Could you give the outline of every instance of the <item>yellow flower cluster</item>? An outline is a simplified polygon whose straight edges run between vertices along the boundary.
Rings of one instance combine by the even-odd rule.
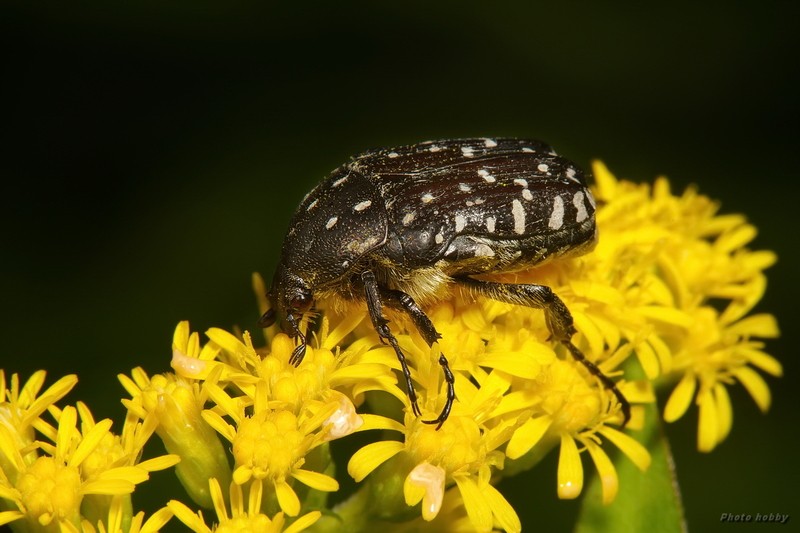
[[[144,461],[140,460],[142,449],[156,427],[156,418],[137,419],[133,414],[127,417],[121,435],[110,433],[112,422],[108,419],[96,423],[88,408],[82,403],[60,409],[54,405],[78,383],[76,376],[65,376],[40,394],[45,378],[45,371],[36,372],[21,388],[17,374],[12,375],[9,387],[4,370],[0,371],[0,525],[9,524],[14,530],[28,532],[95,531],[95,527],[111,532],[128,531],[133,533],[158,531],[171,517],[171,512],[165,509],[158,512],[145,522],[142,511],[132,517],[130,497],[137,485],[147,480],[150,472],[171,467],[179,461],[178,456],[168,455]],[[51,424],[43,415],[48,411],[56,424]]]
[[[600,475],[604,504],[614,500],[620,480],[605,445],[609,441],[643,472],[651,462],[647,449],[619,426],[623,419],[617,399],[562,347],[552,344],[542,311],[456,294],[426,310],[443,338],[432,349],[402,316],[389,315],[400,346],[409,360],[423,416],[414,416],[398,378],[400,367],[393,349],[382,344],[363,314],[342,315],[322,303],[321,326],[299,367],[288,363],[295,343],[284,334],[268,330],[268,347],[256,348],[248,332],[238,335],[212,327],[205,345],[184,321],[174,330],[172,372],[150,377],[139,367],[120,379],[131,398],[122,400],[129,413],[120,438],[110,433],[110,421],[95,422],[86,406],[55,408],[76,381],[66,377],[39,395],[45,374],[36,374],[21,390],[15,375],[10,388],[0,389],[0,523],[27,524],[18,531],[65,530],[154,531],[173,515],[192,530],[325,531],[383,529],[387,531],[522,530],[516,512],[496,487],[498,479],[529,469],[552,448],[559,447],[557,492],[560,498],[575,498],[582,492],[584,477],[582,454],[586,452]],[[669,422],[680,418],[694,401],[699,407],[698,449],[708,452],[729,434],[732,419],[727,387],[740,382],[764,411],[770,405],[769,389],[756,369],[778,377],[782,366],[763,351],[763,340],[779,335],[774,317],[765,314],[747,315],[765,292],[764,270],[776,260],[774,254],[745,249],[756,232],[740,215],[716,215],[717,205],[692,190],[674,196],[664,178],[651,186],[619,181],[600,163],[594,165],[599,245],[587,255],[496,278],[507,283],[537,283],[552,287],[571,311],[578,331],[572,342],[610,377],[633,406],[629,430],[640,428],[657,387],[673,387],[662,416]],[[176,464],[175,471],[195,505],[216,511],[215,529],[187,504],[174,499],[144,523],[142,513],[133,516],[128,495],[151,471]],[[339,489],[330,441],[368,430],[371,440],[350,457],[346,470],[359,484],[353,495],[331,508],[326,495]],[[437,357],[446,353],[454,375],[457,400],[441,429],[422,423],[440,412],[446,393]],[[153,432],[161,439],[170,455],[140,462],[142,446]],[[259,276],[253,278],[263,312],[266,307],[263,282]],[[55,428],[41,418],[47,410],[56,422]]]

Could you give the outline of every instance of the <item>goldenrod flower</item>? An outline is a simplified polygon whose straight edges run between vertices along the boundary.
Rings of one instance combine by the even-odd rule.
[[[442,508],[446,486],[456,484],[473,528],[479,531],[489,531],[496,525],[508,531],[520,531],[521,524],[514,510],[501,494],[490,483],[494,469],[503,467],[504,454],[497,449],[511,437],[511,428],[515,421],[495,420],[492,414],[510,380],[501,373],[493,373],[485,378],[485,388],[478,388],[462,382],[457,390],[459,399],[446,423],[438,430],[433,426],[424,423],[407,409],[404,425],[396,424],[390,428],[403,433],[403,441],[388,440],[375,442],[364,447],[354,454],[348,465],[348,472],[359,482],[382,464],[391,459],[381,476],[403,477],[405,481],[402,489],[406,505],[412,506],[422,502],[421,513],[425,521],[433,520]],[[417,365],[413,375],[420,385],[418,392],[422,406],[433,407],[440,392],[440,373],[431,350],[422,344],[416,344],[409,335],[401,334],[397,340]],[[384,351],[388,349],[382,347],[375,350]]]
[[[206,383],[219,410],[232,419],[235,425],[229,425],[219,413],[209,410],[204,413],[205,419],[225,438],[232,443],[234,462],[233,481],[240,486],[253,480],[269,482],[270,493],[274,493],[280,507],[288,516],[297,516],[301,509],[301,503],[290,482],[293,479],[309,487],[326,492],[338,490],[338,481],[323,473],[301,468],[307,455],[315,448],[326,443],[321,427],[339,407],[338,402],[313,402],[298,415],[287,409],[270,407],[265,384],[262,380],[256,387],[251,416],[245,414],[245,407],[249,401],[232,398],[217,385]]]
[[[545,453],[558,448],[557,495],[574,499],[583,491],[584,471],[581,454],[586,451],[601,479],[603,504],[612,503],[619,489],[617,467],[608,454],[608,442],[644,472],[651,460],[648,450],[620,427],[623,419],[618,399],[560,344],[552,342],[543,311],[479,298],[454,290],[451,296],[425,309],[443,338],[430,348],[406,316],[387,310],[392,330],[408,360],[423,417],[416,417],[397,378],[400,368],[394,348],[383,345],[364,314],[329,301],[318,301],[319,327],[298,367],[289,363],[295,341],[270,327],[266,347],[256,347],[250,334],[210,328],[205,343],[181,321],[173,334],[172,373],[150,377],[139,367],[120,379],[132,398],[123,401],[130,415],[120,438],[108,433],[108,421],[95,422],[81,403],[82,439],[69,429],[75,409],[61,411],[50,404],[68,391],[73,381],[62,381],[37,399],[44,375],[37,375],[21,390],[17,381],[2,393],[10,406],[0,405],[0,462],[7,479],[0,479],[0,497],[8,501],[0,523],[30,516],[18,479],[57,478],[59,496],[78,494],[63,505],[55,497],[36,520],[69,528],[126,529],[132,513],[126,491],[149,471],[170,464],[170,456],[150,463],[134,459],[154,430],[170,451],[186,459],[175,468],[194,503],[215,510],[220,530],[294,531],[313,526],[315,530],[453,531],[521,531],[519,516],[495,486],[499,479],[532,468]],[[750,313],[766,289],[764,270],[776,261],[773,253],[746,250],[756,231],[739,215],[718,216],[716,203],[690,189],[676,196],[662,177],[651,186],[619,181],[599,162],[594,167],[599,243],[592,253],[493,278],[499,282],[547,284],[569,307],[577,332],[571,340],[617,387],[632,405],[629,429],[642,428],[657,387],[676,383],[663,412],[667,422],[680,418],[694,401],[699,407],[698,448],[707,452],[728,435],[733,421],[727,387],[740,382],[764,411],[771,404],[768,386],[756,369],[780,377],[781,364],[764,352],[763,340],[779,335],[774,316]],[[360,485],[354,494],[321,517],[327,494],[339,488],[329,442],[368,430],[383,430],[349,459],[348,472]],[[136,514],[130,523],[144,531],[168,519],[172,512],[192,531],[211,532],[201,513],[174,499],[146,523]],[[423,423],[442,411],[446,389],[438,359],[446,353],[454,376],[457,400],[447,421],[439,428]],[[100,486],[103,497],[89,496],[99,480],[125,476],[128,485]],[[52,428],[39,416],[49,408],[60,427]],[[263,282],[257,274],[253,280],[264,312]],[[34,428],[57,445],[37,443]],[[80,498],[85,504],[79,513],[73,503]],[[307,329],[310,312],[299,327]]]
[[[10,477],[11,483],[15,483],[16,465],[7,461],[6,457],[12,453],[11,449],[19,450],[22,454],[23,462],[30,464],[37,456],[34,445],[35,437],[34,427],[40,420],[40,416],[51,406],[68,394],[77,383],[77,376],[73,375],[64,376],[39,395],[47,374],[44,370],[36,371],[20,389],[19,374],[12,374],[10,385],[6,381],[5,371],[0,368],[0,438],[10,449],[4,454],[0,453],[0,470]]]
[[[120,439],[109,432],[112,422],[108,419],[95,423],[88,409],[80,403],[77,409],[71,405],[62,410],[51,404],[46,407],[56,420],[56,427],[39,418],[34,425],[46,440],[37,440],[30,445],[19,448],[20,439],[12,433],[15,428],[3,426],[0,436],[0,454],[3,458],[3,475],[0,479],[0,495],[7,510],[0,519],[21,531],[56,531],[81,527],[85,515],[93,523],[98,515],[105,518],[113,496],[127,498],[134,490],[136,485],[148,479],[149,472],[169,467],[176,463],[178,457],[166,456],[139,463],[142,441],[138,439]],[[30,397],[22,400],[17,396],[14,401],[19,405],[30,404]],[[126,433],[135,435],[137,431],[133,429]],[[80,412],[81,428],[77,427]],[[131,520],[128,512],[126,523]],[[51,399],[61,396],[55,393]]]
[[[660,177],[652,187],[617,181],[599,162],[594,168],[598,201],[607,204],[596,213],[602,237],[596,253],[609,277],[637,279],[631,287],[649,299],[631,313],[646,321],[643,331],[650,331],[651,349],[641,344],[636,349],[650,378],[657,377],[656,362],[669,379],[679,381],[665,408],[664,417],[670,423],[685,413],[694,395],[700,408],[698,446],[701,451],[710,451],[728,435],[732,421],[730,401],[725,387],[736,381],[741,382],[764,412],[770,406],[769,388],[752,366],[778,377],[783,373],[780,363],[762,351],[764,339],[778,336],[777,323],[771,314],[746,316],[763,295],[767,283],[763,271],[776,261],[775,253],[767,251],[751,251],[744,247],[755,237],[756,231],[741,215],[717,215],[718,205],[690,188],[680,196],[673,195],[666,179]]]
[[[155,375],[150,379],[142,368],[134,368],[131,378],[119,374],[118,379],[133,398],[121,401],[131,413],[140,418],[153,421],[155,431],[164,443],[167,451],[184,459],[176,466],[176,473],[192,499],[204,507],[210,507],[212,503],[208,488],[207,480],[213,477],[229,482],[231,474],[227,456],[217,435],[203,418],[202,413],[208,397],[197,381],[169,374]]]
[[[261,512],[263,495],[262,484],[260,480],[253,480],[249,485],[249,491],[246,503],[241,484],[234,483],[230,484],[230,492],[229,496],[231,513],[228,512],[225,498],[217,480],[212,478],[209,482],[211,494],[217,516],[216,525],[213,529],[206,524],[201,512],[195,513],[182,503],[176,500],[171,500],[168,504],[169,509],[192,531],[198,533],[237,533],[243,531],[250,531],[262,533],[296,533],[305,529],[314,524],[321,516],[320,511],[312,511],[293,521],[288,527],[284,528],[285,520],[283,513],[277,513],[272,519]]]

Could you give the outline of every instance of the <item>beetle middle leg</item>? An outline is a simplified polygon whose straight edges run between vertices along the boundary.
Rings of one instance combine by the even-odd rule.
[[[421,412],[418,406],[416,394],[405,356],[399,346],[397,339],[392,333],[388,326],[388,322],[382,313],[382,305],[381,292],[374,274],[372,271],[366,270],[361,275],[361,279],[363,283],[368,311],[372,323],[382,342],[390,344],[394,350],[400,363],[404,377],[406,382],[407,392],[412,408],[413,413],[417,416],[421,416]]]
[[[412,320],[415,326],[429,346],[433,345],[441,336],[429,318],[409,295],[401,291],[388,289],[382,291],[388,302],[394,307],[398,307],[405,311]],[[437,431],[449,416],[456,397],[454,387],[455,379],[446,356],[440,351],[438,362],[442,368],[447,386],[447,395],[445,404],[437,419],[421,421],[427,424],[437,424]]]
[[[565,346],[575,360],[581,363],[593,375],[599,379],[603,386],[614,394],[620,405],[624,418],[622,426],[626,425],[630,419],[630,404],[612,380],[607,376],[574,345],[571,341],[572,336],[576,333],[571,313],[561,299],[547,286],[532,284],[519,284],[501,283],[479,280],[466,276],[458,276],[457,282],[481,295],[501,302],[543,309],[547,326],[553,338]]]
[[[413,413],[417,416],[421,416],[421,412],[418,406],[417,397],[405,356],[400,347],[396,338],[388,327],[388,322],[382,314],[383,299],[392,306],[401,308],[409,315],[427,343],[431,346],[440,336],[427,316],[417,305],[410,296],[400,291],[384,289],[380,287],[373,272],[366,271],[361,274],[368,310],[373,326],[383,342],[387,343],[392,346],[400,363],[406,383],[407,390]],[[443,369],[448,386],[447,399],[443,410],[436,419],[421,421],[428,424],[436,424],[438,430],[448,417],[455,397],[454,384],[454,376],[444,355],[440,354],[439,363]]]

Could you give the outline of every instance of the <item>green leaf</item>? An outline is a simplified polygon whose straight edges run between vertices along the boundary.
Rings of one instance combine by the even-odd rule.
[[[602,489],[599,476],[593,476],[583,501],[575,531],[579,533],[609,532],[627,532],[674,533],[687,531],[681,498],[676,476],[673,458],[663,428],[657,404],[647,405],[645,416],[647,421],[643,430],[631,432],[633,437],[646,446],[651,455],[652,461],[648,470],[643,472],[619,452],[614,461],[619,478],[619,491],[614,502],[607,506],[602,505]]]

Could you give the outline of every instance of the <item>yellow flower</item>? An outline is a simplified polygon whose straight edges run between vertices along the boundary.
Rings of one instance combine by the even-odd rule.
[[[746,316],[763,295],[767,284],[763,271],[776,261],[775,253],[767,251],[751,251],[744,247],[756,236],[756,230],[740,215],[717,215],[718,205],[690,188],[680,196],[673,195],[666,179],[660,177],[652,187],[617,181],[599,162],[594,168],[598,201],[607,204],[596,214],[602,237],[596,255],[613,259],[605,265],[610,276],[621,277],[627,275],[620,267],[636,271],[638,292],[649,295],[652,303],[645,302],[633,311],[646,320],[651,342],[650,349],[640,344],[636,349],[648,376],[655,379],[657,362],[670,380],[679,381],[664,410],[664,419],[670,423],[685,414],[694,396],[699,407],[698,449],[709,452],[729,434],[732,422],[732,410],[726,387],[736,381],[741,382],[764,412],[770,405],[769,388],[752,366],[778,377],[782,374],[781,363],[762,351],[764,343],[755,339],[775,338],[779,333],[774,316],[766,314]]]
[[[216,380],[224,384],[231,383],[250,397],[254,397],[256,385],[266,385],[266,393],[270,401],[296,413],[309,402],[327,398],[331,391],[340,391],[359,404],[367,390],[387,390],[396,383],[396,379],[383,360],[376,359],[372,353],[367,351],[369,344],[356,342],[344,351],[336,350],[336,345],[362,321],[362,316],[350,315],[339,322],[333,330],[329,331],[327,318],[323,319],[318,343],[307,347],[302,364],[296,367],[288,362],[293,348],[293,341],[283,333],[277,334],[272,340],[269,350],[256,350],[247,331],[241,340],[230,333],[218,328],[212,328],[207,333],[212,342],[220,351],[219,358],[227,363]]]
[[[202,413],[208,396],[197,381],[170,374],[155,375],[151,380],[141,367],[132,370],[132,377],[118,375],[119,380],[132,398],[122,401],[130,413],[145,420],[152,420],[156,432],[169,452],[183,458],[192,458],[178,463],[176,473],[192,499],[203,507],[210,507],[212,503],[208,488],[207,480],[213,477],[229,482],[231,471],[226,453],[216,433],[203,418]]]
[[[686,333],[685,347],[675,356],[675,372],[683,372],[683,376],[671,394],[664,411],[664,420],[671,422],[680,418],[686,412],[695,394],[699,413],[698,450],[705,452],[710,451],[727,437],[732,425],[732,408],[726,386],[738,381],[745,387],[762,411],[767,411],[771,402],[770,390],[764,380],[752,367],[756,367],[774,376],[782,376],[782,367],[778,361],[762,351],[763,343],[750,340],[758,337],[765,338],[776,337],[779,333],[773,316],[764,314],[754,315],[727,325],[722,322],[714,309],[706,307],[696,310],[693,324]]]
[[[405,479],[402,489],[405,503],[411,507],[421,502],[422,519],[432,521],[442,509],[446,487],[454,483],[457,487],[472,525],[477,531],[491,531],[495,525],[508,531],[521,531],[520,521],[512,507],[490,482],[495,469],[502,469],[504,456],[498,449],[511,435],[511,429],[516,420],[507,421],[493,418],[491,414],[511,381],[500,372],[493,372],[485,377],[483,387],[478,388],[464,380],[457,389],[459,400],[450,416],[440,429],[424,423],[406,408],[405,425],[386,423],[386,428],[402,432],[404,441],[384,440],[368,444],[353,455],[348,465],[348,472],[356,481],[360,481],[385,462],[382,477],[401,477]],[[439,395],[441,378],[438,366],[433,363],[438,352],[414,341],[414,335],[400,334],[397,339],[406,352],[418,364],[413,374],[420,385],[418,392],[422,405],[431,410]],[[383,346],[375,351],[387,350]]]
[[[136,485],[148,479],[149,472],[169,467],[177,463],[177,456],[164,456],[147,461],[139,462],[142,440],[124,441],[109,432],[112,422],[108,419],[95,423],[86,407],[80,403],[78,408],[69,406],[62,410],[53,405],[47,406],[57,423],[55,428],[39,418],[35,428],[49,441],[37,440],[34,447],[16,448],[17,439],[11,438],[8,430],[0,432],[0,449],[5,465],[0,483],[0,498],[6,500],[6,507],[12,509],[2,514],[2,522],[22,521],[23,525],[12,524],[15,529],[30,531],[58,531],[62,528],[79,528],[85,519],[82,513],[87,511],[90,522],[94,522],[95,514],[105,518],[113,496],[125,498],[134,491]],[[81,430],[77,426],[79,411],[81,418]]]
[[[10,386],[7,382],[5,371],[0,368],[0,438],[12,448],[20,451],[24,463],[28,464],[37,458],[34,444],[35,438],[34,424],[40,420],[40,416],[50,407],[69,393],[78,381],[75,375],[64,376],[40,394],[47,373],[42,370],[35,372],[20,389],[18,374],[12,374]],[[14,476],[16,465],[7,461],[6,457],[14,453],[9,450],[4,454],[0,453],[0,469],[9,476],[12,483],[17,482]]]
[[[309,487],[326,492],[338,490],[338,481],[323,473],[301,468],[307,455],[315,448],[326,443],[324,425],[339,408],[339,402],[312,402],[296,416],[292,410],[270,407],[266,382],[258,381],[254,398],[231,398],[223,389],[212,383],[205,384],[216,404],[216,409],[203,412],[204,418],[226,439],[231,442],[234,459],[233,481],[239,485],[255,480],[259,481],[266,480],[281,509],[290,516],[297,516],[301,509],[301,503],[290,481],[295,480]],[[229,424],[222,415],[230,417],[235,425]],[[246,406],[252,414],[245,414]]]
[[[263,492],[262,481],[254,480],[250,483],[246,509],[242,486],[236,483],[230,485],[230,500],[231,514],[228,513],[226,502],[218,482],[212,478],[209,482],[212,498],[217,516],[217,526],[212,530],[218,533],[235,533],[243,531],[252,531],[262,533],[296,533],[305,529],[314,524],[321,516],[320,511],[312,511],[297,519],[284,529],[285,522],[284,513],[278,513],[271,519],[261,512]],[[169,509],[192,531],[198,533],[211,533],[212,529],[206,525],[201,513],[194,514],[187,506],[176,500],[171,500],[168,504]]]
[[[612,503],[619,489],[617,469],[604,446],[609,441],[642,471],[651,463],[647,449],[619,427],[624,420],[619,398],[564,347],[552,341],[543,311],[479,298],[454,290],[451,296],[425,310],[443,338],[430,348],[408,318],[387,308],[392,329],[408,361],[423,416],[414,416],[404,387],[397,386],[400,366],[393,348],[382,343],[362,311],[344,314],[345,306],[317,301],[320,327],[298,367],[289,363],[295,341],[269,327],[267,348],[256,348],[249,333],[235,334],[213,327],[204,346],[184,321],[177,326],[173,340],[172,374],[148,378],[140,368],[121,380],[133,397],[124,404],[146,426],[152,418],[169,451],[183,450],[182,455],[207,454],[198,466],[180,464],[177,470],[196,502],[216,509],[221,529],[245,528],[280,531],[285,519],[324,505],[325,494],[338,489],[328,443],[357,431],[382,430],[350,458],[348,471],[361,487],[314,526],[320,530],[335,530],[341,522],[354,531],[374,529],[520,531],[518,514],[495,487],[497,480],[533,467],[544,454],[559,448],[557,491],[560,498],[575,498],[582,492],[584,476],[581,454],[587,451],[600,477],[604,504]],[[719,216],[716,203],[690,189],[676,197],[662,177],[651,186],[619,181],[599,162],[594,166],[599,242],[591,253],[492,278],[506,283],[534,283],[550,286],[570,310],[577,331],[571,342],[614,383],[631,405],[630,430],[644,426],[646,405],[655,402],[654,386],[676,383],[663,414],[669,422],[682,416],[694,400],[699,407],[698,447],[707,452],[728,435],[733,421],[727,387],[741,382],[763,411],[770,405],[769,389],[757,369],[779,377],[781,364],[763,351],[763,340],[779,335],[772,315],[748,315],[765,291],[764,270],[776,261],[773,253],[746,250],[756,231],[739,215]],[[446,387],[438,361],[440,353],[446,355],[455,378],[456,403],[441,429],[423,423],[437,416],[444,404]],[[168,508],[193,531],[210,531],[201,514],[174,500]],[[314,524],[320,516],[310,512],[288,526],[297,530]],[[253,277],[262,313],[266,309],[263,280]],[[215,431],[229,442],[234,464],[230,466]],[[311,313],[307,313],[300,326],[305,332]],[[232,481],[228,495],[220,490]]]

